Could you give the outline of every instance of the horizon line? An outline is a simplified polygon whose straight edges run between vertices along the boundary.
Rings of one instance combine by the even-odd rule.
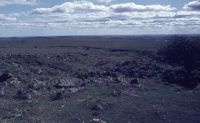
[[[42,37],[40,38],[45,37],[43,38],[48,37],[124,37],[128,36],[126,37],[137,36],[188,36],[186,35],[191,36],[200,36],[200,34],[138,34],[128,35],[130,34],[125,35],[121,34],[123,35],[57,35],[53,36],[55,35],[51,35],[47,36],[49,35],[45,35],[41,36],[43,35],[28,36],[0,36],[0,38],[33,38],[36,37],[34,38]]]

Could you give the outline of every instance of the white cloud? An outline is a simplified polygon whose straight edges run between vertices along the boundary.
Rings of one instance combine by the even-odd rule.
[[[98,2],[103,3],[109,3],[115,0],[98,0]]]
[[[183,8],[183,9],[187,10],[200,11],[200,0],[194,0],[196,1],[192,1],[186,4]]]
[[[165,6],[159,5],[145,5],[147,6],[143,5],[138,5],[134,3],[123,3],[125,4],[121,4],[111,5],[110,8],[115,12],[127,12],[142,11],[172,11],[176,9],[174,8],[169,5]]]
[[[33,10],[32,13],[35,14],[43,14],[60,13],[84,13],[93,12],[112,11],[118,13],[126,12],[130,12],[141,11],[139,12],[146,11],[172,11],[177,9],[169,5],[165,6],[161,5],[138,5],[132,2],[132,3],[117,4],[111,5],[98,5],[88,1],[81,1],[79,2],[67,2],[60,5],[53,6],[52,8],[38,8]]]
[[[117,4],[97,4],[87,1],[83,1],[81,2],[66,2],[60,5],[57,5],[50,8],[37,8],[33,10],[26,14],[22,14],[21,16],[25,16],[26,20],[20,20],[19,14],[17,16],[18,20],[14,22],[4,22],[3,25],[5,26],[26,27],[37,28],[35,27],[44,28],[51,28],[56,29],[60,28],[65,29],[92,29],[94,28],[99,29],[106,28],[110,29],[115,28],[120,28],[131,30],[131,29],[135,30],[139,29],[148,30],[165,30],[170,32],[171,30],[179,28],[181,29],[185,28],[190,29],[190,28],[195,29],[193,28],[199,29],[198,26],[200,27],[200,13],[197,11],[189,11],[185,9],[181,10],[177,10],[177,9],[168,5],[161,5],[157,4],[153,5],[144,5],[136,4],[132,2],[131,3]],[[30,17],[32,19],[26,19]]]
[[[11,4],[33,4],[37,2],[39,0],[0,0],[0,6]]]
[[[0,14],[0,22],[3,21],[15,21],[17,19],[14,17],[5,16],[4,14]]]
[[[32,11],[33,14],[42,14],[59,13],[79,13],[96,12],[105,11],[109,9],[109,8],[103,5],[96,5],[91,2],[87,1],[80,1],[78,2],[67,2],[60,5],[57,5],[51,8],[38,8]]]
[[[112,23],[112,24],[121,22],[120,23],[121,27],[124,22],[122,21],[128,21],[130,27],[132,20],[135,24],[134,25],[138,24],[138,22],[144,19],[159,18],[171,18],[175,16],[176,15],[175,11],[176,9],[175,8],[168,5],[167,6],[157,5],[148,5],[146,6],[142,5],[138,5],[134,3],[119,4],[109,5],[100,5],[87,1],[83,1],[81,2],[67,2],[60,5],[57,5],[50,8],[38,8],[31,11],[32,16],[40,18],[42,17],[44,20],[48,20],[47,23],[50,20],[51,25],[57,26],[62,25],[62,27],[75,25],[79,26],[84,24],[88,26],[88,27],[96,25],[106,26]]]

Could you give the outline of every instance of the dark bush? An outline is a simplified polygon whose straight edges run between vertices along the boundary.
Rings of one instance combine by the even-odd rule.
[[[173,65],[176,65],[183,66],[186,70],[191,71],[197,68],[198,67],[200,67],[200,40],[195,38],[183,37],[176,37],[172,40],[174,41],[169,41],[166,46],[164,46],[160,51],[159,49],[159,54],[162,56],[163,60]]]
[[[175,83],[181,85],[185,87],[192,88],[197,86],[199,82],[199,77],[198,79],[200,72],[199,73],[200,63],[200,42],[199,38],[191,37],[173,37],[175,38],[171,41],[168,41],[166,45],[158,51],[159,57],[160,55],[161,60],[173,66],[177,67],[183,67],[184,69],[184,71],[178,71],[164,72],[165,75],[164,76],[171,79],[167,81],[175,81],[172,83]]]
[[[186,69],[182,68],[175,68],[173,69],[169,69],[164,72],[162,77],[164,81],[171,83],[177,84],[183,87],[191,89],[195,88],[198,84],[200,79],[193,74],[188,73],[188,71]]]

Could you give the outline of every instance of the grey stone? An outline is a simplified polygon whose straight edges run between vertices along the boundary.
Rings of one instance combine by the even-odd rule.
[[[75,79],[70,79],[64,80],[65,79],[61,80],[54,86],[57,88],[71,88],[76,86],[76,84],[77,80]]]

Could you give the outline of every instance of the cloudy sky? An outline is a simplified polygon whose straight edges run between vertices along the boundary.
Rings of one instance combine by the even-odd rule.
[[[130,35],[153,34],[200,34],[200,0],[0,0],[0,37],[19,36],[32,36],[77,35]]]

